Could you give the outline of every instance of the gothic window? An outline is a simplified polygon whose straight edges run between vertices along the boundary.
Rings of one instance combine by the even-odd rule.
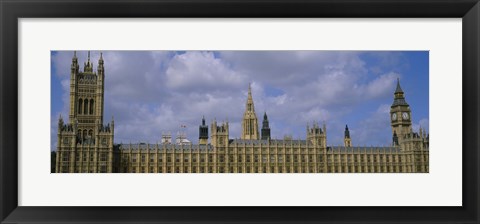
[[[63,158],[62,161],[67,162],[69,161],[69,153],[68,152],[64,152],[63,154]]]
[[[90,107],[89,105],[90,113],[91,114],[93,114],[94,108],[94,101],[92,98],[90,101]]]
[[[101,153],[100,156],[100,161],[106,161],[107,159],[107,157],[106,153]]]
[[[79,99],[78,104],[78,114],[81,114],[82,112],[83,104],[83,100],[81,99]]]
[[[83,114],[88,114],[88,99],[86,99],[84,103],[84,109]]]
[[[83,130],[83,138],[84,140],[87,136],[87,130]]]
[[[150,156],[150,163],[154,163],[155,159],[155,155],[154,154],[150,154],[149,158]]]
[[[89,137],[92,137],[93,135],[93,130],[89,130],[89,134],[88,132]]]
[[[69,145],[69,139],[68,138],[64,138],[63,142],[64,144],[65,145]]]

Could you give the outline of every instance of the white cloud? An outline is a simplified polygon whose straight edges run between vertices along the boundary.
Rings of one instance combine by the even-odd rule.
[[[229,68],[227,64],[222,60],[215,57],[213,52],[190,51],[183,54],[178,54],[173,57],[166,71],[166,87],[175,90],[187,89],[190,90],[208,92],[214,92],[220,90],[239,90],[247,81],[244,75]]]
[[[419,129],[420,127],[428,133],[429,131],[429,119],[427,118],[422,118],[424,119],[420,119],[419,122],[415,123],[412,124],[412,128],[414,132],[419,132]]]
[[[384,104],[378,107],[376,111],[372,112],[369,117],[359,122],[359,127],[350,127],[350,130],[352,138],[352,144],[359,146],[365,146],[376,145],[383,146],[390,145],[392,140],[392,136],[389,115],[390,105]]]

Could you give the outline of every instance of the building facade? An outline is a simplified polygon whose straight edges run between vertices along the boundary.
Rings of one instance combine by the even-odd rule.
[[[162,136],[162,144],[114,144],[114,121],[107,125],[103,125],[103,100],[105,71],[101,55],[95,73],[89,57],[84,65],[84,71],[80,72],[75,53],[72,60],[70,94],[70,108],[69,123],[65,124],[61,116],[58,122],[58,143],[56,156],[56,171],[64,173],[237,173],[422,173],[429,172],[429,136],[422,128],[417,132],[412,131],[411,112],[398,79],[390,112],[392,132],[392,145],[387,147],[359,147],[353,145],[348,126],[345,129],[343,146],[328,146],[327,141],[327,125],[315,123],[306,126],[305,140],[295,140],[288,137],[281,139],[271,139],[268,118],[265,111],[260,135],[251,89],[249,86],[240,139],[232,139],[229,135],[229,121],[218,122],[213,119],[209,128],[203,117],[199,129],[199,144],[193,144],[183,141],[179,144],[172,143],[168,135]]]

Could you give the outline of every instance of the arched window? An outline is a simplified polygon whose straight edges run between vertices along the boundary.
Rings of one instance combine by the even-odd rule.
[[[93,137],[93,130],[89,130],[88,135],[91,137]]]
[[[87,130],[83,130],[83,139],[86,139],[87,135]]]
[[[88,114],[88,99],[85,99],[84,105],[84,109],[83,114]]]
[[[80,99],[78,101],[78,114],[81,114],[82,113],[83,105],[83,101],[84,100]]]
[[[92,98],[90,101],[90,114],[93,114],[94,108],[94,101]]]

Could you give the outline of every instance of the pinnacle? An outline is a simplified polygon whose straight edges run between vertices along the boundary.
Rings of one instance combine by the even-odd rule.
[[[395,93],[403,93],[403,91],[400,85],[400,82],[398,77],[397,79],[397,84]]]

